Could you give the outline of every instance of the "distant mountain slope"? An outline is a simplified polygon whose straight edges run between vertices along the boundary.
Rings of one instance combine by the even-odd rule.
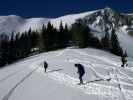
[[[16,31],[14,32],[18,31],[19,27],[25,23],[25,20],[18,16],[14,15],[11,15],[7,16],[0,16],[0,33],[4,33],[8,34],[14,31]]]
[[[15,32],[21,32],[28,31],[31,27],[33,30],[37,30],[41,28],[43,24],[46,25],[50,20],[46,18],[33,18],[25,19],[19,16],[14,15],[10,15],[8,16],[0,16],[0,34],[3,33],[10,34],[8,33]]]
[[[0,16],[0,34],[3,33],[10,34],[8,33],[15,32],[22,32],[27,31],[31,28],[33,30],[37,30],[41,29],[41,28],[43,24],[46,25],[47,25],[48,22],[51,22],[54,26],[55,27],[59,28],[60,23],[62,22],[64,26],[66,24],[69,26],[74,23],[77,19],[82,18],[94,12],[94,11],[92,12],[87,12],[79,14],[68,15],[61,17],[53,19],[51,18],[30,18],[26,19],[19,16],[14,15],[4,16]]]
[[[78,14],[76,14],[68,15],[57,18],[53,19],[50,21],[54,26],[54,27],[59,28],[60,23],[62,22],[62,23],[64,27],[66,23],[68,26],[72,26],[71,25],[76,22],[76,20],[84,18],[86,16],[88,16],[100,10],[95,10],[97,11],[91,11]]]

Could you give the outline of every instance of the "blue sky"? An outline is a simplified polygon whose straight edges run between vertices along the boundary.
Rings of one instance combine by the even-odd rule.
[[[133,12],[133,0],[0,0],[0,15],[8,15],[13,14],[25,17],[53,17],[51,18],[62,16],[67,14],[83,12],[98,9],[103,8],[107,6],[108,6],[120,12],[129,12],[129,13]]]

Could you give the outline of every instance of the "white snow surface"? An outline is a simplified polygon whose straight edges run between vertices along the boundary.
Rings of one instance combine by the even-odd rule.
[[[57,18],[53,19],[50,21],[53,25],[55,27],[58,29],[60,25],[61,21],[63,25],[63,26],[68,25],[69,27],[78,19],[84,18],[84,17],[89,15],[93,13],[99,11],[97,10],[93,11],[91,11],[78,14],[76,14],[68,15]]]
[[[51,20],[47,18],[30,18],[26,19],[19,16],[14,15],[11,15],[7,16],[0,16],[0,34],[3,33],[7,34],[7,35],[12,32],[21,32],[19,33],[27,31],[31,28],[33,30],[38,30],[42,27],[43,23],[45,25]]]
[[[106,52],[95,49],[89,49],[91,48],[83,49],[79,49],[65,48],[67,49],[44,53],[30,57],[26,58],[23,60],[17,62],[2,69],[0,69],[0,100],[133,100],[133,62],[132,64],[133,59],[129,58],[128,59],[129,63],[128,61],[129,66],[125,68],[120,67],[121,63],[120,58],[116,56]],[[77,73],[77,69],[74,66],[75,63],[79,63],[83,64],[85,68],[85,72],[86,72],[83,78],[85,85],[77,85],[79,82]],[[43,61],[45,60],[47,61],[49,65],[47,73],[44,72],[43,65]],[[107,79],[111,79],[112,80],[108,81],[107,80]]]

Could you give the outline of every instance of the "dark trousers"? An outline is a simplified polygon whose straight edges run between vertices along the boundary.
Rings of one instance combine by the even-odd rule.
[[[44,67],[45,72],[46,72],[47,68]]]
[[[82,80],[83,75],[81,75],[79,76],[80,84],[83,84],[83,78]]]

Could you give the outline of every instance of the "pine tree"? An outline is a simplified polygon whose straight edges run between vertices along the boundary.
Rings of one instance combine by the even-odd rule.
[[[67,24],[65,24],[64,33],[64,45],[65,47],[69,45],[69,42],[71,39],[70,31],[69,30]]]
[[[68,39],[67,32],[68,30],[66,25],[64,29],[62,22],[60,23],[59,32],[57,34],[58,44],[59,48],[63,48],[66,47]]]
[[[110,48],[110,36],[108,32],[104,34],[106,35],[101,39],[102,45],[105,50],[109,50]]]
[[[20,41],[20,33],[17,33],[15,36],[15,40],[14,40],[16,47],[16,59],[22,58],[21,57],[21,50],[20,46],[21,48]]]
[[[89,28],[85,25],[80,24],[82,23],[76,23],[72,25],[72,28],[73,40],[79,48],[84,48],[88,46],[88,40]]]
[[[102,45],[100,40],[96,37],[92,35],[90,35],[90,37],[88,39],[88,46],[95,48],[102,48]]]
[[[9,41],[9,45],[8,58],[8,63],[11,63],[15,61],[16,59],[16,52],[17,54],[15,42],[14,37],[15,39],[14,33],[11,34],[11,39]]]
[[[43,38],[41,38],[43,43],[42,48],[44,51],[48,51],[50,47],[49,45],[50,43],[49,44],[50,40],[50,34],[49,36],[50,31],[49,33],[48,31],[44,25],[43,26],[41,31],[42,37]],[[49,22],[47,28],[50,27],[51,27],[50,23]]]
[[[1,34],[0,37],[0,67],[2,67],[7,64],[8,64],[8,60],[9,62],[8,58],[9,46],[9,37],[7,35],[3,34]]]

